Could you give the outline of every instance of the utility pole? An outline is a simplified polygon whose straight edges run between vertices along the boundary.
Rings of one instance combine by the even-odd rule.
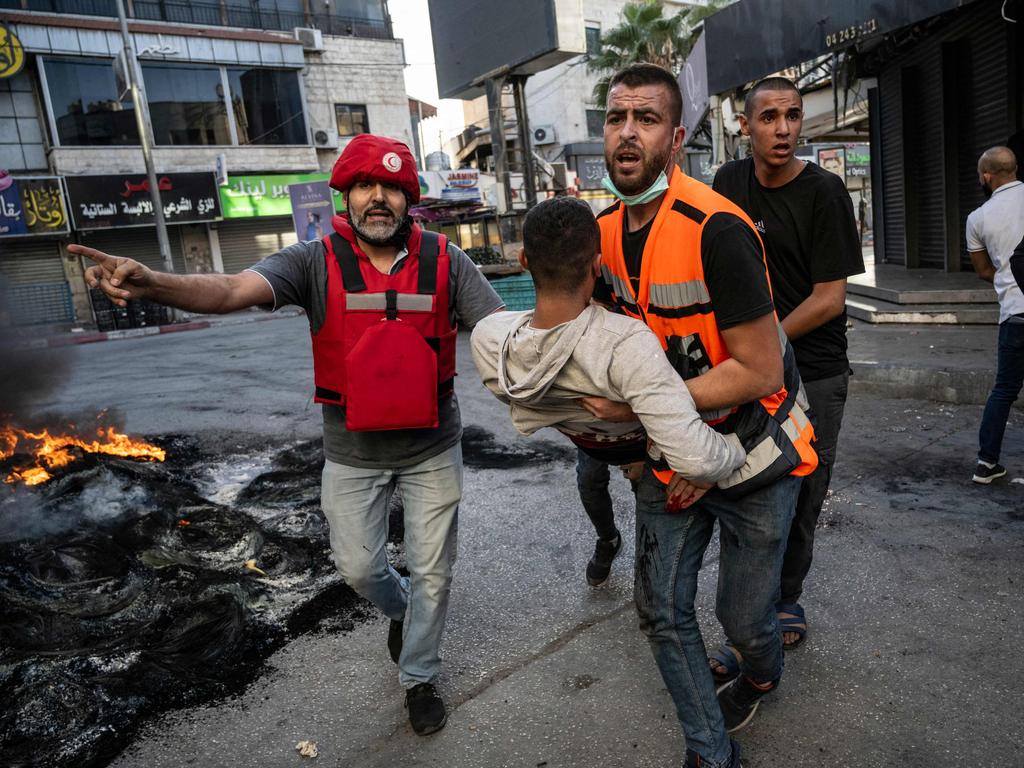
[[[506,78],[504,74],[495,74],[484,82],[488,108],[491,142],[497,185],[497,213],[502,214],[509,213],[512,209],[511,181],[509,176],[502,99],[502,92]]]
[[[175,272],[172,258],[158,181],[152,157],[153,135],[148,103],[141,88],[142,77],[129,31],[123,0],[116,0],[123,43],[123,53],[125,61],[125,72],[133,103],[153,208],[159,250],[166,272]],[[176,318],[175,310],[171,310],[172,320]]]
[[[527,208],[531,208],[537,204],[537,192],[532,143],[532,136],[529,124],[525,93],[525,85],[528,75],[517,75],[512,77],[512,81],[519,138],[519,143],[522,156],[522,164]]]

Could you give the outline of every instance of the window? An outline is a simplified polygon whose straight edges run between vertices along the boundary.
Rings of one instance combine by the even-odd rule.
[[[365,105],[345,104],[335,104],[335,110],[338,134],[343,137],[370,132]]]
[[[155,145],[231,145],[231,140],[224,100],[220,69],[213,67],[191,67],[146,63],[142,68],[153,128]]]
[[[587,132],[589,137],[602,137],[605,120],[605,111],[597,109],[586,109],[586,116]]]
[[[297,72],[284,70],[228,68],[232,111],[236,122],[239,144],[290,145],[309,144],[308,140]]]
[[[587,26],[585,29],[586,43],[586,53],[592,56],[600,54],[601,50],[601,32],[600,27]]]
[[[135,115],[131,101],[120,102],[110,60],[90,59],[66,60],[45,58],[44,68],[51,106],[59,144],[66,146],[99,145],[137,145],[139,141]]]

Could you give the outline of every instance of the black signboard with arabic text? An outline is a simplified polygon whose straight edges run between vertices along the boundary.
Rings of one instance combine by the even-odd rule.
[[[86,230],[153,225],[155,221],[148,180],[145,174],[65,176],[70,211],[76,230]],[[166,223],[171,224],[211,221],[221,217],[218,189],[213,172],[157,174]]]

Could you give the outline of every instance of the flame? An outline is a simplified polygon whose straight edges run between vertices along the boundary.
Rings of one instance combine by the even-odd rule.
[[[51,475],[48,470],[65,466],[76,459],[74,448],[87,453],[97,453],[145,460],[164,461],[167,454],[163,449],[139,440],[135,440],[111,427],[100,427],[96,429],[97,439],[88,439],[68,434],[51,435],[47,429],[35,432],[11,426],[2,426],[0,430],[0,460],[7,459],[18,453],[31,454],[36,462],[32,465],[17,467],[10,471],[4,481],[9,484],[22,482],[28,485],[37,485],[50,479]]]

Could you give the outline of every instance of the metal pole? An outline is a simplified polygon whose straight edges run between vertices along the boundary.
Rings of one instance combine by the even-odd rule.
[[[124,5],[124,0],[116,0],[124,49],[126,71],[132,98],[153,207],[159,251],[167,273],[175,271],[170,248],[159,185],[152,157],[153,133],[147,101],[140,87],[141,74],[128,28]]]
[[[512,207],[511,184],[508,169],[502,100],[502,91],[505,77],[501,76],[489,78],[485,81],[485,86],[488,108],[491,143],[494,160],[497,185],[497,209],[499,214],[508,213]]]
[[[529,124],[525,95],[525,84],[528,76],[518,75],[512,79],[520,145],[523,158],[523,169],[527,208],[531,208],[537,204],[537,194],[532,145],[532,136]]]

